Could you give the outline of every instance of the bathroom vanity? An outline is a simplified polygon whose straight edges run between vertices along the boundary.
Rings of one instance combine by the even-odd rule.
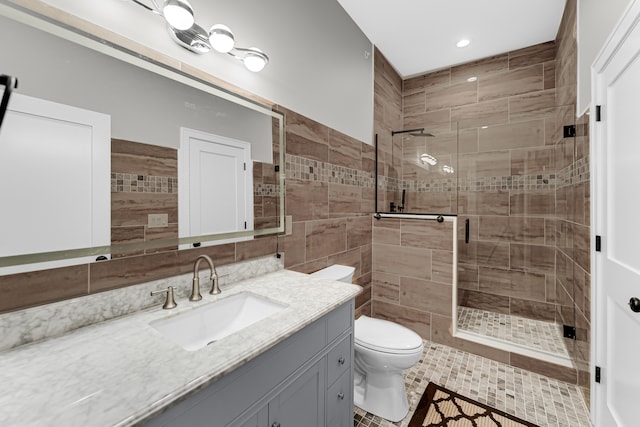
[[[221,286],[222,294],[215,296],[203,292],[204,300],[194,303],[187,301],[183,293],[177,295],[178,308],[164,311],[159,304],[151,308],[75,330],[65,334],[0,352],[1,379],[0,384],[0,425],[23,426],[50,425],[81,426],[145,425],[154,426],[306,426],[347,426],[353,423],[353,325],[354,297],[361,291],[361,287],[282,270]],[[153,327],[154,323],[189,313],[242,293],[247,293],[284,305],[282,310],[197,350],[189,351],[169,339]],[[10,334],[11,316],[21,316],[31,329],[41,328],[58,318],[61,323],[79,314],[55,310],[86,310],[94,304],[104,304],[108,293],[96,295],[97,300],[79,299],[26,310],[33,313],[10,313],[0,316],[0,332]],[[178,276],[174,284],[169,279],[138,289],[128,288],[122,291],[138,297],[148,297],[148,289],[171,284],[186,292],[189,287],[188,276]],[[52,315],[44,322],[44,315]]]

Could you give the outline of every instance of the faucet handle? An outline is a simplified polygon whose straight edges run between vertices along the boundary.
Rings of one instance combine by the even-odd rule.
[[[211,277],[212,285],[212,287],[209,293],[213,295],[216,295],[221,293],[221,291],[219,287],[218,279],[221,277],[225,277],[230,275],[230,273],[226,273],[221,275],[215,274]]]
[[[150,296],[153,296],[159,294],[165,293],[167,294],[165,302],[162,307],[164,309],[172,309],[176,307],[177,307],[177,305],[174,298],[174,289],[171,285],[167,289],[161,290],[152,291]]]

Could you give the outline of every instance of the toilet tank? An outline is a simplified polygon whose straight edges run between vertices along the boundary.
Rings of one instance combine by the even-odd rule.
[[[333,265],[317,271],[311,274],[312,277],[329,279],[343,282],[352,284],[353,276],[355,271],[355,267],[350,266],[338,265]]]

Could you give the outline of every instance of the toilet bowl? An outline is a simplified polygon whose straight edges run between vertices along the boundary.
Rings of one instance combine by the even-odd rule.
[[[355,359],[354,404],[368,412],[394,422],[400,421],[407,415],[409,408],[403,375],[403,371],[411,367],[420,360],[423,349],[423,342],[419,335],[407,328],[398,324],[384,320],[362,316],[355,321]]]
[[[355,361],[354,366],[354,404],[368,412],[394,422],[402,420],[408,412],[409,408],[404,382],[403,371],[411,367],[420,360],[423,349],[423,343],[420,336],[404,326],[385,320],[362,316],[355,321],[354,342]],[[339,265],[333,265],[311,274],[314,278],[323,278],[352,283],[355,267]]]

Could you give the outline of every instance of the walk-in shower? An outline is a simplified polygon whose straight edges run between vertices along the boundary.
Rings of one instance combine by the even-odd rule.
[[[391,131],[390,137],[378,135],[377,154],[376,212],[385,217],[425,214],[432,216],[456,217],[457,244],[451,256],[457,266],[452,305],[453,330],[457,337],[573,367],[580,351],[580,335],[586,333],[576,321],[574,300],[582,298],[579,281],[568,260],[573,258],[572,223],[578,201],[573,186],[582,178],[575,162],[576,134],[574,106],[566,105],[504,124],[454,122],[443,125],[424,123],[425,127]]]

